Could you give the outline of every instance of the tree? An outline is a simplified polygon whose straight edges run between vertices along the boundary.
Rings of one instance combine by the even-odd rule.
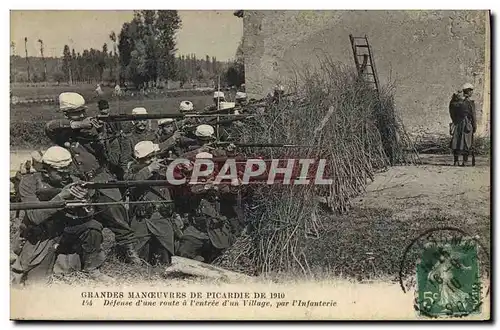
[[[158,67],[159,71],[159,75],[166,79],[175,79],[178,72],[175,63],[176,43],[175,36],[177,32],[181,27],[182,23],[177,11],[175,10],[161,10],[157,11],[156,30],[158,34],[158,50],[160,61]]]
[[[208,55],[206,55],[205,62],[205,66],[204,66],[206,71],[209,73],[211,73],[211,65],[210,56]]]
[[[113,80],[117,81],[119,80],[119,76],[115,78],[113,74],[115,72],[119,75],[118,64],[117,49],[117,37],[114,31],[112,31],[109,36],[110,39],[113,43],[113,55],[111,56],[112,60],[110,62],[110,78]]]
[[[106,67],[107,55],[107,45],[108,44],[104,43],[102,48],[102,52],[99,52],[97,61],[98,67],[99,81],[102,82],[103,78],[104,71]]]
[[[119,37],[118,48],[119,52],[120,74],[120,83],[129,78],[127,74],[129,65],[132,57],[131,53],[135,48],[135,40],[139,40],[138,29],[139,31],[139,22],[134,18],[131,22],[127,22],[123,24]]]
[[[40,44],[40,51],[43,64],[44,68],[44,72],[42,77],[42,81],[45,82],[46,82],[47,78],[47,69],[46,62],[44,56],[44,48],[43,41],[42,39],[38,39],[38,41]]]
[[[72,77],[72,81],[80,81],[80,78],[79,80],[76,73],[78,70],[78,65],[77,67],[76,57],[77,57],[74,47],[71,52],[70,65]]]
[[[71,63],[71,54],[70,49],[68,45],[65,45],[63,49],[63,67],[62,65],[63,72],[65,76],[65,80],[72,84],[72,80]]]
[[[135,45],[135,49],[131,53],[131,58],[128,66],[127,67],[127,75],[137,88],[141,88],[147,80],[148,77],[146,71],[146,47],[143,42],[139,40]]]
[[[118,45],[121,71],[121,79],[125,78],[142,83],[151,82],[155,83],[160,78],[167,79],[176,75],[175,46],[175,33],[180,28],[181,24],[177,11],[159,10],[161,11],[149,10],[143,10],[139,11],[134,11],[134,17],[132,21],[124,23],[120,32]],[[145,71],[139,72],[137,67],[140,67]],[[135,77],[130,75],[138,75]]]
[[[236,52],[236,60],[230,64],[225,74],[225,78],[228,84],[232,86],[239,86],[245,82],[245,71],[244,62],[243,43],[243,39],[239,45]]]
[[[63,72],[59,71],[55,71],[52,75],[52,79],[58,83],[58,84],[65,79],[65,74]]]
[[[15,83],[16,81],[16,72],[15,68],[14,61],[16,57],[16,46],[14,42],[11,42],[10,45],[11,51],[11,55],[10,60],[11,58],[10,69],[10,77],[11,82]]]
[[[28,57],[27,44],[27,37],[24,38],[25,44],[25,56],[27,68],[28,82],[32,81],[31,80],[30,73],[30,65]]]

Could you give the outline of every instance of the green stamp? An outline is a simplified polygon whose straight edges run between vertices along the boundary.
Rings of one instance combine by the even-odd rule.
[[[451,240],[446,242],[426,242],[416,269],[418,311],[423,315],[430,317],[448,316],[455,317],[464,316],[480,312],[481,300],[481,286],[478,259],[478,248],[474,241]]]

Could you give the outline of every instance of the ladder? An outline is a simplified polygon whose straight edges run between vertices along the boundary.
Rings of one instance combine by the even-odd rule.
[[[378,95],[380,94],[380,86],[377,73],[373,56],[373,51],[369,43],[366,35],[363,37],[354,37],[351,33],[349,36],[353,52],[354,58],[355,63],[358,74],[358,76],[366,82],[372,84]]]

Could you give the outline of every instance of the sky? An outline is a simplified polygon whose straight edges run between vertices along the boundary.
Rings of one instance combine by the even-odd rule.
[[[81,52],[85,49],[92,48],[102,49],[104,43],[108,43],[108,49],[112,50],[112,43],[109,39],[110,32],[114,31],[118,35],[124,22],[130,21],[133,16],[133,11],[107,11],[103,10],[95,11],[57,11],[13,10],[10,12],[11,26],[10,38],[15,44],[15,54],[24,56],[24,37],[28,38],[27,48],[29,56],[40,56],[40,45],[37,40],[42,38],[44,45],[44,53],[45,57],[54,56],[61,56],[64,45],[67,44],[77,52]],[[243,20],[233,15],[233,11],[210,11],[179,11],[179,15],[182,21],[182,26],[177,35],[177,43],[178,55],[195,53],[198,58],[203,58],[207,55],[214,56],[219,60],[233,59],[237,48],[243,34]]]

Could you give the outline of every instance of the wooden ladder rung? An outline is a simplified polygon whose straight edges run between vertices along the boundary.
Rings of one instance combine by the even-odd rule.
[[[367,48],[370,46],[368,45],[355,45],[356,47],[360,47]]]

